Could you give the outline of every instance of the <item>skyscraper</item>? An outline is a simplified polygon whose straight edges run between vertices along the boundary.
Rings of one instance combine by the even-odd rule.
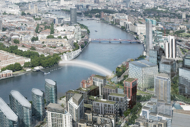
[[[57,86],[56,82],[52,81],[54,80],[49,79],[45,79],[46,84],[45,85],[45,93],[46,105],[48,105],[50,103],[57,103]]]
[[[77,124],[77,122],[81,121],[79,120],[83,118],[84,110],[84,100],[82,94],[74,94],[74,96],[70,98],[70,100],[68,102],[68,110],[71,115],[73,120],[74,120],[74,124]]]
[[[155,95],[159,101],[160,100],[161,100],[165,102],[166,103],[171,103],[171,94],[170,96],[171,88],[171,82],[170,77],[169,75],[164,73],[161,73],[157,75],[154,77],[154,85]]]
[[[77,24],[77,16],[76,7],[72,7],[71,9],[70,7],[70,24],[72,25]]]
[[[44,98],[44,95],[42,91],[38,89],[34,88],[32,90],[32,114],[35,116],[36,120],[41,121],[43,121],[45,114]]]
[[[2,19],[0,19],[0,33],[2,30]]]
[[[18,122],[18,117],[12,110],[4,101],[1,97],[0,99],[0,127],[16,127]]]
[[[22,95],[20,94],[21,93],[15,90],[12,90],[9,96],[10,102],[10,106],[11,108],[15,113],[18,117],[18,126],[21,127],[31,127],[31,119],[32,115],[31,110],[31,105],[29,101]]]
[[[165,43],[165,52],[166,58],[176,58],[176,47],[175,36],[168,36],[168,42]]]
[[[146,52],[148,57],[149,55],[149,50],[153,48],[152,43],[152,24],[151,20],[146,20]]]

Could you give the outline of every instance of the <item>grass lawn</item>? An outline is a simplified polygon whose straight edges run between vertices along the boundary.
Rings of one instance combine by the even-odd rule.
[[[146,90],[153,91],[154,91],[154,88],[151,88],[149,89]]]
[[[146,94],[148,95],[149,93],[139,90],[137,90],[137,95]]]
[[[25,72],[25,70],[21,70],[19,71],[13,72],[13,74],[17,74]]]

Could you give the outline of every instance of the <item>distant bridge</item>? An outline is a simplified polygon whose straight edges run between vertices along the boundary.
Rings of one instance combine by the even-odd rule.
[[[122,42],[133,43],[142,43],[138,40],[134,40],[120,39],[91,39],[91,42],[99,42],[99,43],[103,42],[107,42],[111,43],[115,42],[124,43]]]

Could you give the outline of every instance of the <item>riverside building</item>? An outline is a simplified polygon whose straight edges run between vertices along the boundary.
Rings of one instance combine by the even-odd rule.
[[[46,105],[48,105],[50,103],[57,103],[57,86],[56,82],[50,79],[45,79],[45,83],[46,81],[45,86],[45,93]]]
[[[31,127],[32,125],[32,121],[31,123],[32,117],[31,105],[30,103],[24,96],[20,94],[21,93],[15,90],[12,90],[9,96],[10,102],[10,106],[11,108],[18,117],[18,127]]]
[[[146,60],[138,60],[140,61],[135,61],[129,62],[129,78],[135,78],[139,79],[137,81],[138,85],[137,88],[143,90],[147,89],[148,88],[153,88],[154,86],[154,75],[158,74],[158,65],[156,64],[154,64]]]
[[[47,123],[48,127],[72,127],[72,117],[68,112],[67,113],[65,109],[64,111],[64,108],[58,104],[51,103],[46,107],[47,111],[46,109],[47,117]]]
[[[4,101],[1,97],[0,99],[0,127],[17,127],[18,119],[18,117],[12,110]]]
[[[34,88],[32,90],[32,114],[35,116],[36,120],[40,121],[44,121],[43,120],[45,116],[45,108],[44,99],[44,95],[42,91],[38,89]]]

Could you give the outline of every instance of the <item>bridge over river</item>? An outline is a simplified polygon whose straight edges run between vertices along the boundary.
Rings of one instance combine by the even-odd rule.
[[[88,39],[92,42],[96,42],[100,43],[104,42],[115,43],[140,43],[138,44],[142,43],[138,40],[134,40],[120,39]]]

